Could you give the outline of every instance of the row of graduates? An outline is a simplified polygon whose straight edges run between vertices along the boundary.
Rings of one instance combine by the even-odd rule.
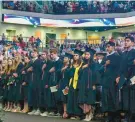
[[[30,107],[30,111],[28,114],[33,115],[31,114],[37,115],[41,114],[41,109],[46,112],[41,115],[46,116],[47,112],[53,113],[56,115],[63,114],[63,118],[67,118],[70,114],[70,117],[82,116],[84,111],[84,113],[89,113],[89,116],[91,116],[92,112],[90,112],[92,104],[95,104],[95,82],[94,78],[95,68],[95,64],[90,56],[94,54],[92,51],[86,51],[86,59],[82,62],[81,55],[82,57],[83,52],[79,50],[74,50],[74,57],[72,54],[66,53],[63,60],[58,57],[57,49],[50,49],[50,55],[51,59],[48,58],[47,51],[42,52],[41,57],[38,57],[38,52],[36,49],[31,53],[32,59],[31,61],[29,56],[25,56],[23,62],[20,55],[21,54],[16,54],[14,58],[5,59],[2,63],[1,74],[1,80],[3,87],[3,100],[4,110],[7,111],[27,113]],[[56,92],[51,92],[50,87],[54,87],[58,88]],[[23,109],[22,111],[21,104],[22,99],[24,102]],[[84,105],[85,101],[88,104]],[[14,63],[16,67],[14,69]],[[81,80],[79,76],[82,76]],[[87,82],[82,82],[84,80]]]
[[[132,48],[134,44],[134,39],[131,37],[125,37],[125,49],[127,50],[122,53],[115,52],[115,43],[111,42],[107,42],[106,49],[109,54],[101,53],[97,53],[98,60],[94,60],[94,55],[96,52],[92,49],[87,50],[84,52],[76,49],[73,55],[66,53],[63,60],[58,57],[57,49],[50,49],[50,55],[49,59],[47,51],[42,52],[41,58],[43,59],[38,58],[38,53],[36,49],[31,53],[32,61],[28,56],[24,57],[24,65],[20,59],[19,61],[20,56],[15,56],[16,68],[15,70],[12,69],[13,63],[13,59],[8,59],[7,68],[6,68],[6,63],[2,62],[3,69],[7,69],[1,73],[3,85],[4,93],[3,91],[4,101],[4,110],[16,112],[21,110],[20,101],[24,99],[24,109],[21,111],[24,113],[28,112],[28,108],[30,108],[30,112],[27,114],[33,115],[31,114],[38,115],[47,116],[48,113],[57,115],[62,114],[63,118],[72,117],[78,117],[82,118],[85,116],[84,120],[89,122],[92,118],[93,111],[92,107],[96,101],[96,85],[100,84],[102,88],[102,112],[108,113],[106,121],[113,122],[117,121],[117,117],[121,119],[118,113],[125,112],[124,120],[127,116],[126,112],[130,111],[129,110],[129,87],[131,89],[130,80],[135,74],[135,49]],[[55,86],[58,90],[52,93],[50,88]],[[83,52],[84,53],[84,57],[82,61]],[[41,115],[41,108],[43,113]],[[135,95],[133,92],[132,96]]]

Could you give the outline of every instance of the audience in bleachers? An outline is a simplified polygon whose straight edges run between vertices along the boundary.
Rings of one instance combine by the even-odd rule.
[[[128,1],[130,0],[122,1],[98,1],[100,0],[94,1],[77,1],[73,0],[75,1],[3,1],[3,8],[6,9],[16,10],[23,11],[33,12],[49,14],[81,14],[79,13],[86,14],[91,14],[108,13],[121,13],[130,12],[135,10],[135,1]]]

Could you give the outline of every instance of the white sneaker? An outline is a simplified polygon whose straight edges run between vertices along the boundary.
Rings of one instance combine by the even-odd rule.
[[[57,117],[61,117],[60,113],[58,113],[54,115]]]
[[[37,111],[35,110],[32,111],[27,114],[30,115],[35,115],[33,114]]]
[[[84,121],[91,121],[93,116],[93,114],[91,112],[88,116],[87,114],[86,120],[85,118]]]
[[[41,113],[39,109],[33,114],[36,115],[40,115]]]
[[[41,116],[46,117],[48,116],[48,112],[43,112],[45,113],[40,114]]]
[[[55,116],[55,113],[54,112],[50,112],[49,115],[50,116]]]

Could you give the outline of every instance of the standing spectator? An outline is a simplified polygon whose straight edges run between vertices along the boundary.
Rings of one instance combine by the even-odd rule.
[[[22,34],[21,33],[18,39],[18,40],[20,44],[23,40]]]
[[[35,39],[32,35],[29,39],[29,43],[33,46],[34,46]]]
[[[4,42],[6,38],[5,34],[3,32],[2,37],[2,42]]]
[[[38,37],[35,42],[36,46],[37,49],[40,45],[41,41],[39,37]]]

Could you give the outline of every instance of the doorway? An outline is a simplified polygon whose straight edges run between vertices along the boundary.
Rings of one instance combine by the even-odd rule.
[[[16,30],[6,30],[7,38],[8,41],[12,41],[14,36],[16,35]]]

